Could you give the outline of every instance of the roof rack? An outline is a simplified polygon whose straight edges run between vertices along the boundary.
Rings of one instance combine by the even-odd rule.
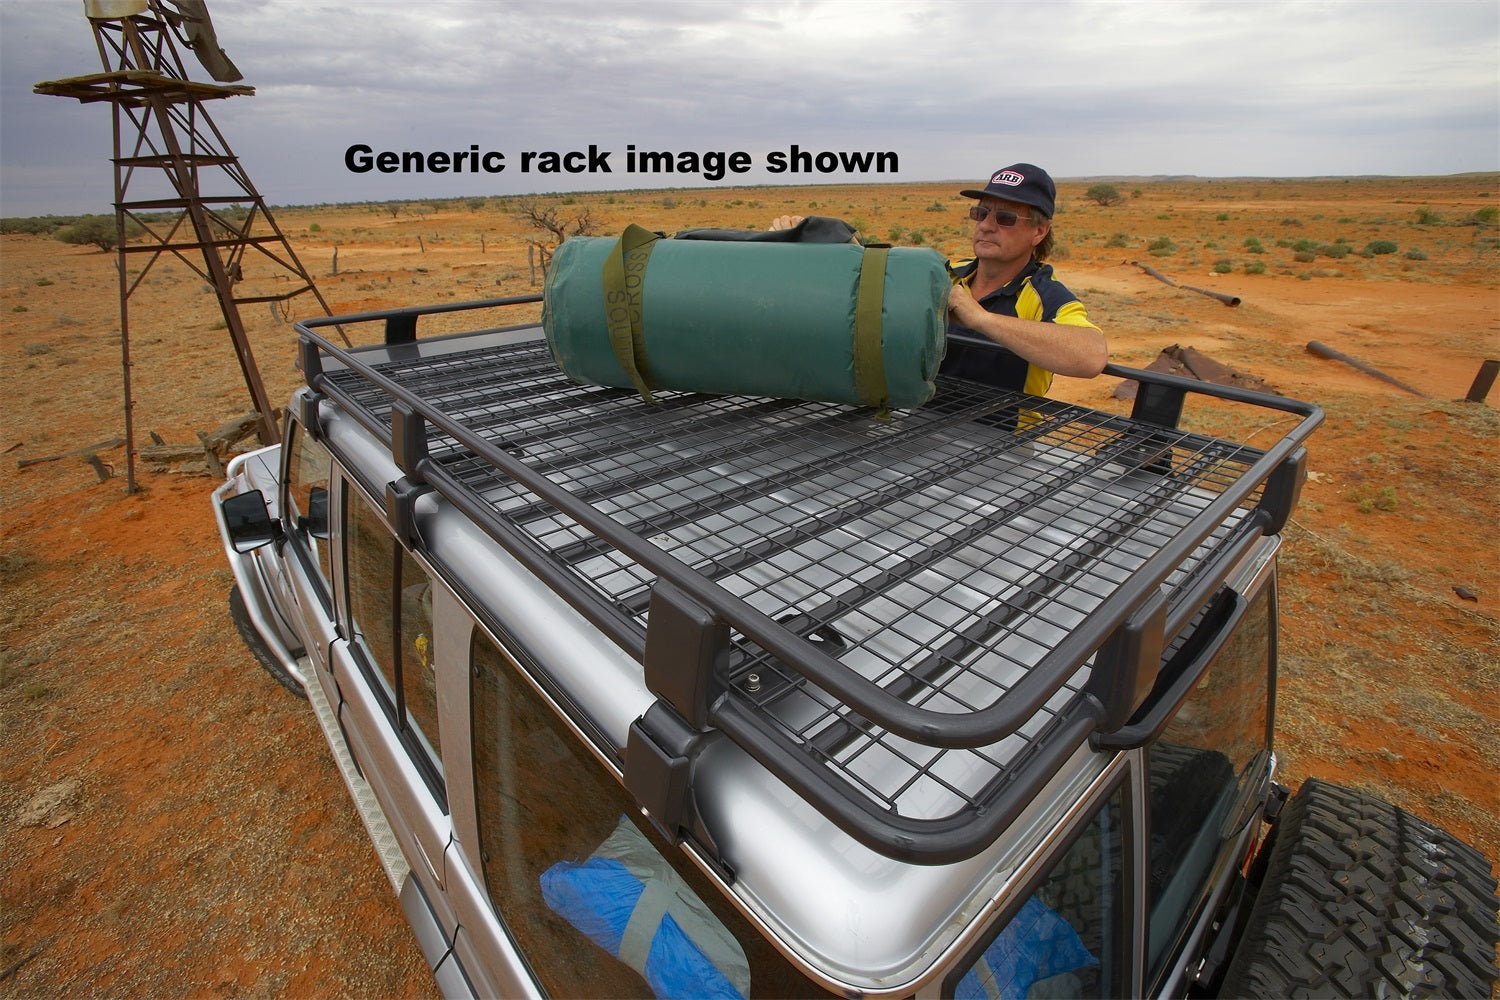
[[[650,406],[631,391],[572,383],[553,363],[544,341],[449,338],[440,352],[414,339],[420,315],[537,301],[530,296],[299,322],[304,378],[387,443],[406,479],[390,491],[397,524],[420,493],[435,489],[642,665],[657,704],[633,726],[623,758],[624,782],[669,834],[691,824],[690,762],[702,746],[723,733],[857,840],[891,857],[925,864],[959,860],[981,851],[1083,742],[1122,730],[1153,685],[1165,645],[1187,626],[1228,628],[1222,580],[1258,539],[1280,531],[1296,502],[1306,463],[1302,442],[1323,417],[1315,406],[1275,396],[1111,365],[1107,373],[1141,381],[1131,418],[944,377],[931,404],[878,419],[873,409],[795,400],[662,391]],[[1255,448],[1177,429],[1185,399],[1196,394],[1287,413],[1295,424],[1268,449]],[[389,347],[343,351],[313,331],[318,325],[387,321]]]

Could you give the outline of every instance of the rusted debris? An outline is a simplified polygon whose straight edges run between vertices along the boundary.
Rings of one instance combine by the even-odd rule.
[[[204,462],[204,473],[222,479],[225,474],[225,459],[233,447],[256,433],[259,429],[260,413],[251,412],[230,420],[209,432],[197,432],[198,442],[194,444],[175,444],[161,443],[160,437],[153,432],[151,436],[158,443],[142,447],[138,453],[142,460],[158,465],[165,465],[181,462]]]
[[[1309,352],[1326,359],[1339,361],[1396,387],[1425,399],[1433,398],[1425,393],[1365,363],[1340,352],[1318,341],[1310,341],[1306,348]]]
[[[1215,299],[1228,306],[1237,306],[1242,302],[1239,297],[1215,291],[1187,285],[1181,285],[1147,265],[1133,262],[1149,275],[1172,287],[1195,292]]]
[[[1148,371],[1179,376],[1222,385],[1239,387],[1277,395],[1277,390],[1257,376],[1243,374],[1191,347],[1172,346],[1166,348],[1146,367]],[[1125,379],[1112,393],[1115,398],[1123,400],[1135,399],[1139,382]]]

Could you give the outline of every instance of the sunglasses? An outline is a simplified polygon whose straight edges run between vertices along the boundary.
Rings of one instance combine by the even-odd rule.
[[[1017,213],[1008,210],[977,205],[970,208],[967,216],[976,223],[982,222],[993,213],[995,225],[1002,227],[1012,227],[1022,218]]]

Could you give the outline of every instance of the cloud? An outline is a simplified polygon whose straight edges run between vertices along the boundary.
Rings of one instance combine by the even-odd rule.
[[[612,149],[618,164],[627,145],[675,151],[746,150],[759,166],[741,180],[756,183],[808,180],[759,170],[767,151],[786,148],[896,151],[901,180],[973,178],[1014,159],[1042,162],[1060,176],[1124,174],[1438,174],[1500,167],[1500,6],[1487,2],[1372,3],[1067,0],[1046,4],[816,0],[755,3],[433,0],[421,3],[216,0],[211,5],[219,40],[257,95],[213,103],[209,110],[268,201],[288,203],[678,185],[692,177],[521,173],[513,164],[523,150]],[[45,0],[6,0],[0,7],[0,212],[107,210],[110,193],[108,110],[31,94],[35,82],[98,71],[91,33],[76,4]],[[354,142],[391,150],[497,149],[509,154],[504,175],[351,175],[343,153]],[[841,173],[811,180],[861,180]]]

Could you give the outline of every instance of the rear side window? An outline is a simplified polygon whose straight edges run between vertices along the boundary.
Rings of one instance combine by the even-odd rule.
[[[1275,589],[1273,581],[1252,597],[1243,618],[1205,671],[1196,688],[1160,737],[1147,751],[1149,782],[1147,812],[1149,859],[1147,886],[1149,912],[1148,983],[1162,975],[1169,965],[1167,961],[1190,928],[1211,884],[1210,873],[1233,834],[1245,797],[1256,790],[1269,762],[1269,685]]]
[[[473,750],[482,873],[492,905],[525,956],[541,986],[554,997],[652,997],[647,975],[660,976],[661,948],[678,958],[692,977],[680,995],[707,995],[721,977],[740,992],[744,976],[754,996],[810,997],[827,995],[795,970],[742,917],[696,867],[639,816],[639,808],[610,773],[525,680],[511,659],[481,630],[475,629],[471,648]],[[650,907],[663,900],[672,928]],[[622,933],[639,909],[638,926]]]
[[[1122,915],[1127,912],[1124,883],[1124,787],[1123,783],[1080,830],[1069,848],[1021,906],[946,985],[945,995],[974,1000],[983,998],[1042,997],[1098,998],[1119,996],[1122,965]]]
[[[357,641],[353,647],[370,681],[374,685],[407,750],[429,778],[440,800],[444,800],[439,746],[431,582],[422,567],[400,546],[370,504],[354,488],[346,488],[345,521],[349,613]]]

